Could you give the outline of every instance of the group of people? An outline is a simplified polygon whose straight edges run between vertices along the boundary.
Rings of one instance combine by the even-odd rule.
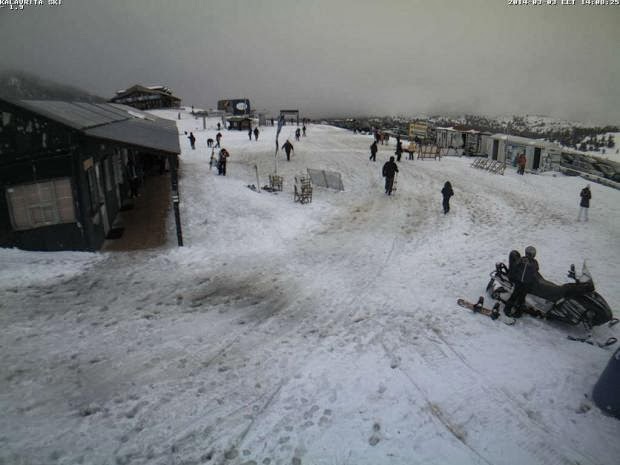
[[[221,148],[220,143],[222,138],[222,134],[218,131],[215,138],[216,143],[214,147],[214,141],[212,138],[208,138],[207,141],[207,147],[211,148],[213,147],[217,148]],[[195,149],[196,138],[192,131],[190,132],[188,137],[192,150],[196,150]],[[187,132],[184,133],[187,134]]]
[[[390,196],[394,189],[394,184],[396,175],[399,171],[394,156],[391,156],[389,160],[383,165],[382,174],[385,179],[385,193]],[[454,194],[451,184],[448,180],[441,191],[443,200],[442,202],[444,214],[448,213],[450,209],[449,201]],[[370,147],[371,154],[369,160],[376,161],[376,155],[378,150],[377,145],[377,139],[376,137]],[[402,147],[400,137],[397,137],[396,155],[399,162],[402,152]]]

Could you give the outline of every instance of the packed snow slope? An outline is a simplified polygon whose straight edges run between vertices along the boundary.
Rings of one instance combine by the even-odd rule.
[[[350,464],[485,464],[614,465],[620,456],[620,421],[604,415],[590,400],[592,388],[614,351],[567,340],[583,330],[525,317],[512,326],[464,311],[455,304],[460,296],[474,300],[483,293],[495,262],[506,261],[510,250],[536,245],[543,276],[562,284],[569,266],[587,259],[597,287],[618,315],[620,296],[620,191],[594,184],[589,223],[576,222],[582,179],[557,175],[518,175],[510,168],[503,177],[470,167],[471,159],[454,157],[423,161],[402,159],[395,195],[384,195],[381,167],[395,147],[380,145],[376,163],[368,160],[370,137],[323,125],[309,125],[306,137],[296,143],[293,126],[284,126],[279,143],[289,138],[296,148],[290,163],[279,153],[276,170],[284,177],[284,191],[277,194],[246,188],[256,182],[256,165],[263,186],[275,168],[275,127],[262,127],[258,141],[249,141],[246,132],[223,131],[222,145],[231,152],[226,178],[210,169],[206,138],[216,136],[215,120],[207,120],[207,129],[185,112],[178,122],[181,142],[181,214],[185,246],[177,248],[172,219],[167,248],[129,253],[37,253],[0,249],[0,410],[0,464],[309,464],[339,465]],[[293,203],[293,180],[309,167],[341,172],[345,192],[315,188],[311,204]],[[440,190],[449,179],[455,191],[449,215],[442,212]],[[617,328],[595,328],[601,336],[618,335]],[[196,151],[182,132],[195,132]],[[177,112],[158,112],[174,120]]]

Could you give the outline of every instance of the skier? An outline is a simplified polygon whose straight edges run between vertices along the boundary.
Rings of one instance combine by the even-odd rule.
[[[250,142],[252,139],[252,131],[251,126],[248,131],[248,135]]]
[[[259,134],[259,130],[258,127],[256,127],[253,132],[255,137],[256,142],[258,139]]]
[[[449,203],[450,197],[454,195],[451,184],[448,180],[441,191],[443,198],[443,206],[444,214],[448,213],[450,209]]]
[[[195,149],[195,143],[196,139],[192,132],[191,131],[188,138],[190,142],[190,144],[192,149]]]
[[[585,188],[581,190],[580,197],[581,197],[580,206],[580,210],[578,216],[577,221],[581,221],[582,213],[586,222],[588,221],[588,212],[590,201],[592,197],[589,183]]]
[[[509,263],[510,264],[509,275],[515,284],[514,289],[508,300],[506,302],[503,311],[508,317],[518,318],[522,316],[525,297],[530,290],[539,272],[539,264],[535,258],[536,254],[536,249],[532,246],[525,247],[525,255],[517,260],[516,258],[519,254],[515,251],[511,252]]]
[[[219,131],[216,135],[216,148],[220,148],[220,141],[222,137],[222,135]]]
[[[207,147],[211,148],[212,146],[213,148],[213,142],[214,142],[212,138],[208,138],[207,141]]]
[[[295,140],[298,141],[300,140],[300,128],[297,128],[295,132]]]
[[[294,151],[294,147],[293,146],[287,138],[285,144],[281,147],[285,150],[287,158],[287,161],[290,161],[290,155],[291,151]]]
[[[371,144],[370,149],[371,154],[369,160],[376,161],[376,156],[378,148],[377,147],[377,140],[376,140]]]
[[[382,171],[383,177],[385,177],[385,192],[387,195],[391,195],[393,187],[394,179],[395,176],[398,171],[398,167],[395,162],[393,155],[389,161],[384,164]]]
[[[306,135],[306,128],[305,123],[302,127],[302,133],[305,138]]]

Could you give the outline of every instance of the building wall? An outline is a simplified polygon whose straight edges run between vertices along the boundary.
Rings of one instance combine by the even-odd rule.
[[[124,168],[127,157],[133,154],[131,150],[118,143],[102,141],[87,137],[72,129],[45,119],[13,105],[0,101],[0,246],[9,247],[14,246],[28,250],[99,250],[105,239],[105,220],[110,228],[121,206],[128,195],[127,178]],[[47,186],[53,180],[69,179],[74,209],[75,221],[41,225],[27,229],[15,228],[9,203],[9,196],[14,196],[13,192],[32,186]],[[92,194],[93,188],[97,190],[96,201]]]
[[[8,103],[0,101],[0,246],[15,246],[30,250],[47,250],[84,249],[86,245],[82,231],[78,226],[80,211],[77,202],[79,195],[79,186],[72,181],[71,185],[76,219],[76,223],[65,223],[25,230],[14,230],[8,198],[9,194],[8,190],[21,185],[29,185],[55,179],[72,178],[75,171],[73,151],[76,140],[76,132],[63,126],[32,114]]]

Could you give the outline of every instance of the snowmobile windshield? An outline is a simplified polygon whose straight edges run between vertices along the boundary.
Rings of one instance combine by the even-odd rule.
[[[582,266],[582,268],[581,275],[579,279],[580,282],[589,282],[587,281],[593,282],[592,276],[588,268],[585,259]]]

